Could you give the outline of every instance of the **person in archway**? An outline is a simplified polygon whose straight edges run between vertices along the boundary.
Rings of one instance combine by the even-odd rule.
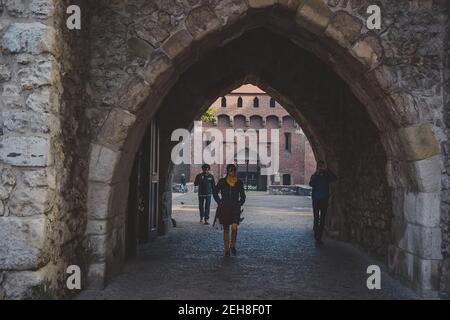
[[[202,172],[195,177],[194,185],[198,187],[199,210],[200,212],[200,223],[204,223],[205,225],[209,224],[210,208],[211,198],[215,185],[215,181],[214,176],[209,172],[211,167],[207,164],[202,164]]]
[[[316,171],[311,177],[309,185],[312,187],[312,197],[314,217],[314,227],[313,227],[316,244],[320,245],[323,244],[322,239],[323,232],[325,225],[325,220],[327,212],[330,192],[329,189],[331,183],[337,180],[336,176],[333,172],[328,169],[323,161],[318,161]]]
[[[224,234],[224,249],[225,257],[229,257],[230,253],[236,256],[237,252],[236,249],[238,226],[241,220],[241,208],[245,202],[246,196],[243,182],[237,178],[237,167],[233,164],[229,164],[226,169],[227,173],[225,177],[219,180],[213,192],[214,199],[217,203],[219,207],[217,212],[221,212],[218,217],[220,222],[223,226]],[[230,237],[230,226],[231,228],[231,240]]]
[[[181,191],[182,193],[186,193],[187,191],[186,178],[184,173],[182,173],[181,176],[180,181],[181,187]]]

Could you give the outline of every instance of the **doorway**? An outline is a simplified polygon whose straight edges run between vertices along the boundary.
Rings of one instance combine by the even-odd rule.
[[[129,186],[126,242],[126,255],[129,259],[137,255],[137,246],[154,240],[158,234],[158,215],[159,201],[158,197],[159,187],[159,131],[156,123],[152,121],[145,134],[134,162]]]

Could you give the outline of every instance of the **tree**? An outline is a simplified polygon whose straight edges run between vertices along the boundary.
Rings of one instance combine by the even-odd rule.
[[[215,111],[213,107],[210,107],[201,117],[201,121],[205,122],[203,123],[208,123],[215,124],[216,120],[214,114],[215,116]]]

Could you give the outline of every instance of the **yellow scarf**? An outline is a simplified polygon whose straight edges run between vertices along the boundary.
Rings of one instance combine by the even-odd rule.
[[[226,182],[232,187],[234,187],[235,186],[237,182],[237,178],[235,177],[227,176],[226,178]]]

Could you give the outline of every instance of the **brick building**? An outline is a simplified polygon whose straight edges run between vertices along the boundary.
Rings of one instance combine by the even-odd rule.
[[[315,158],[308,140],[300,127],[283,107],[273,98],[257,87],[252,85],[244,85],[227,95],[216,100],[212,105],[215,122],[202,122],[202,132],[212,128],[219,129],[225,138],[227,129],[241,129],[245,131],[252,129],[259,133],[259,129],[267,129],[270,138],[270,129],[279,129],[278,141],[279,159],[279,170],[275,174],[268,176],[261,173],[262,166],[256,149],[249,148],[248,139],[244,150],[239,148],[235,142],[233,160],[238,166],[238,175],[245,182],[248,189],[267,190],[268,185],[282,185],[307,184],[310,176],[315,168]],[[179,182],[182,172],[186,175],[187,181],[193,182],[196,176],[201,170],[201,164],[193,165],[179,165],[175,167],[174,178],[175,182]],[[216,178],[224,175],[226,164],[212,164],[210,169]],[[225,143],[224,143],[223,151],[225,155]],[[257,160],[252,163],[252,158]],[[194,148],[191,148],[193,154]]]

